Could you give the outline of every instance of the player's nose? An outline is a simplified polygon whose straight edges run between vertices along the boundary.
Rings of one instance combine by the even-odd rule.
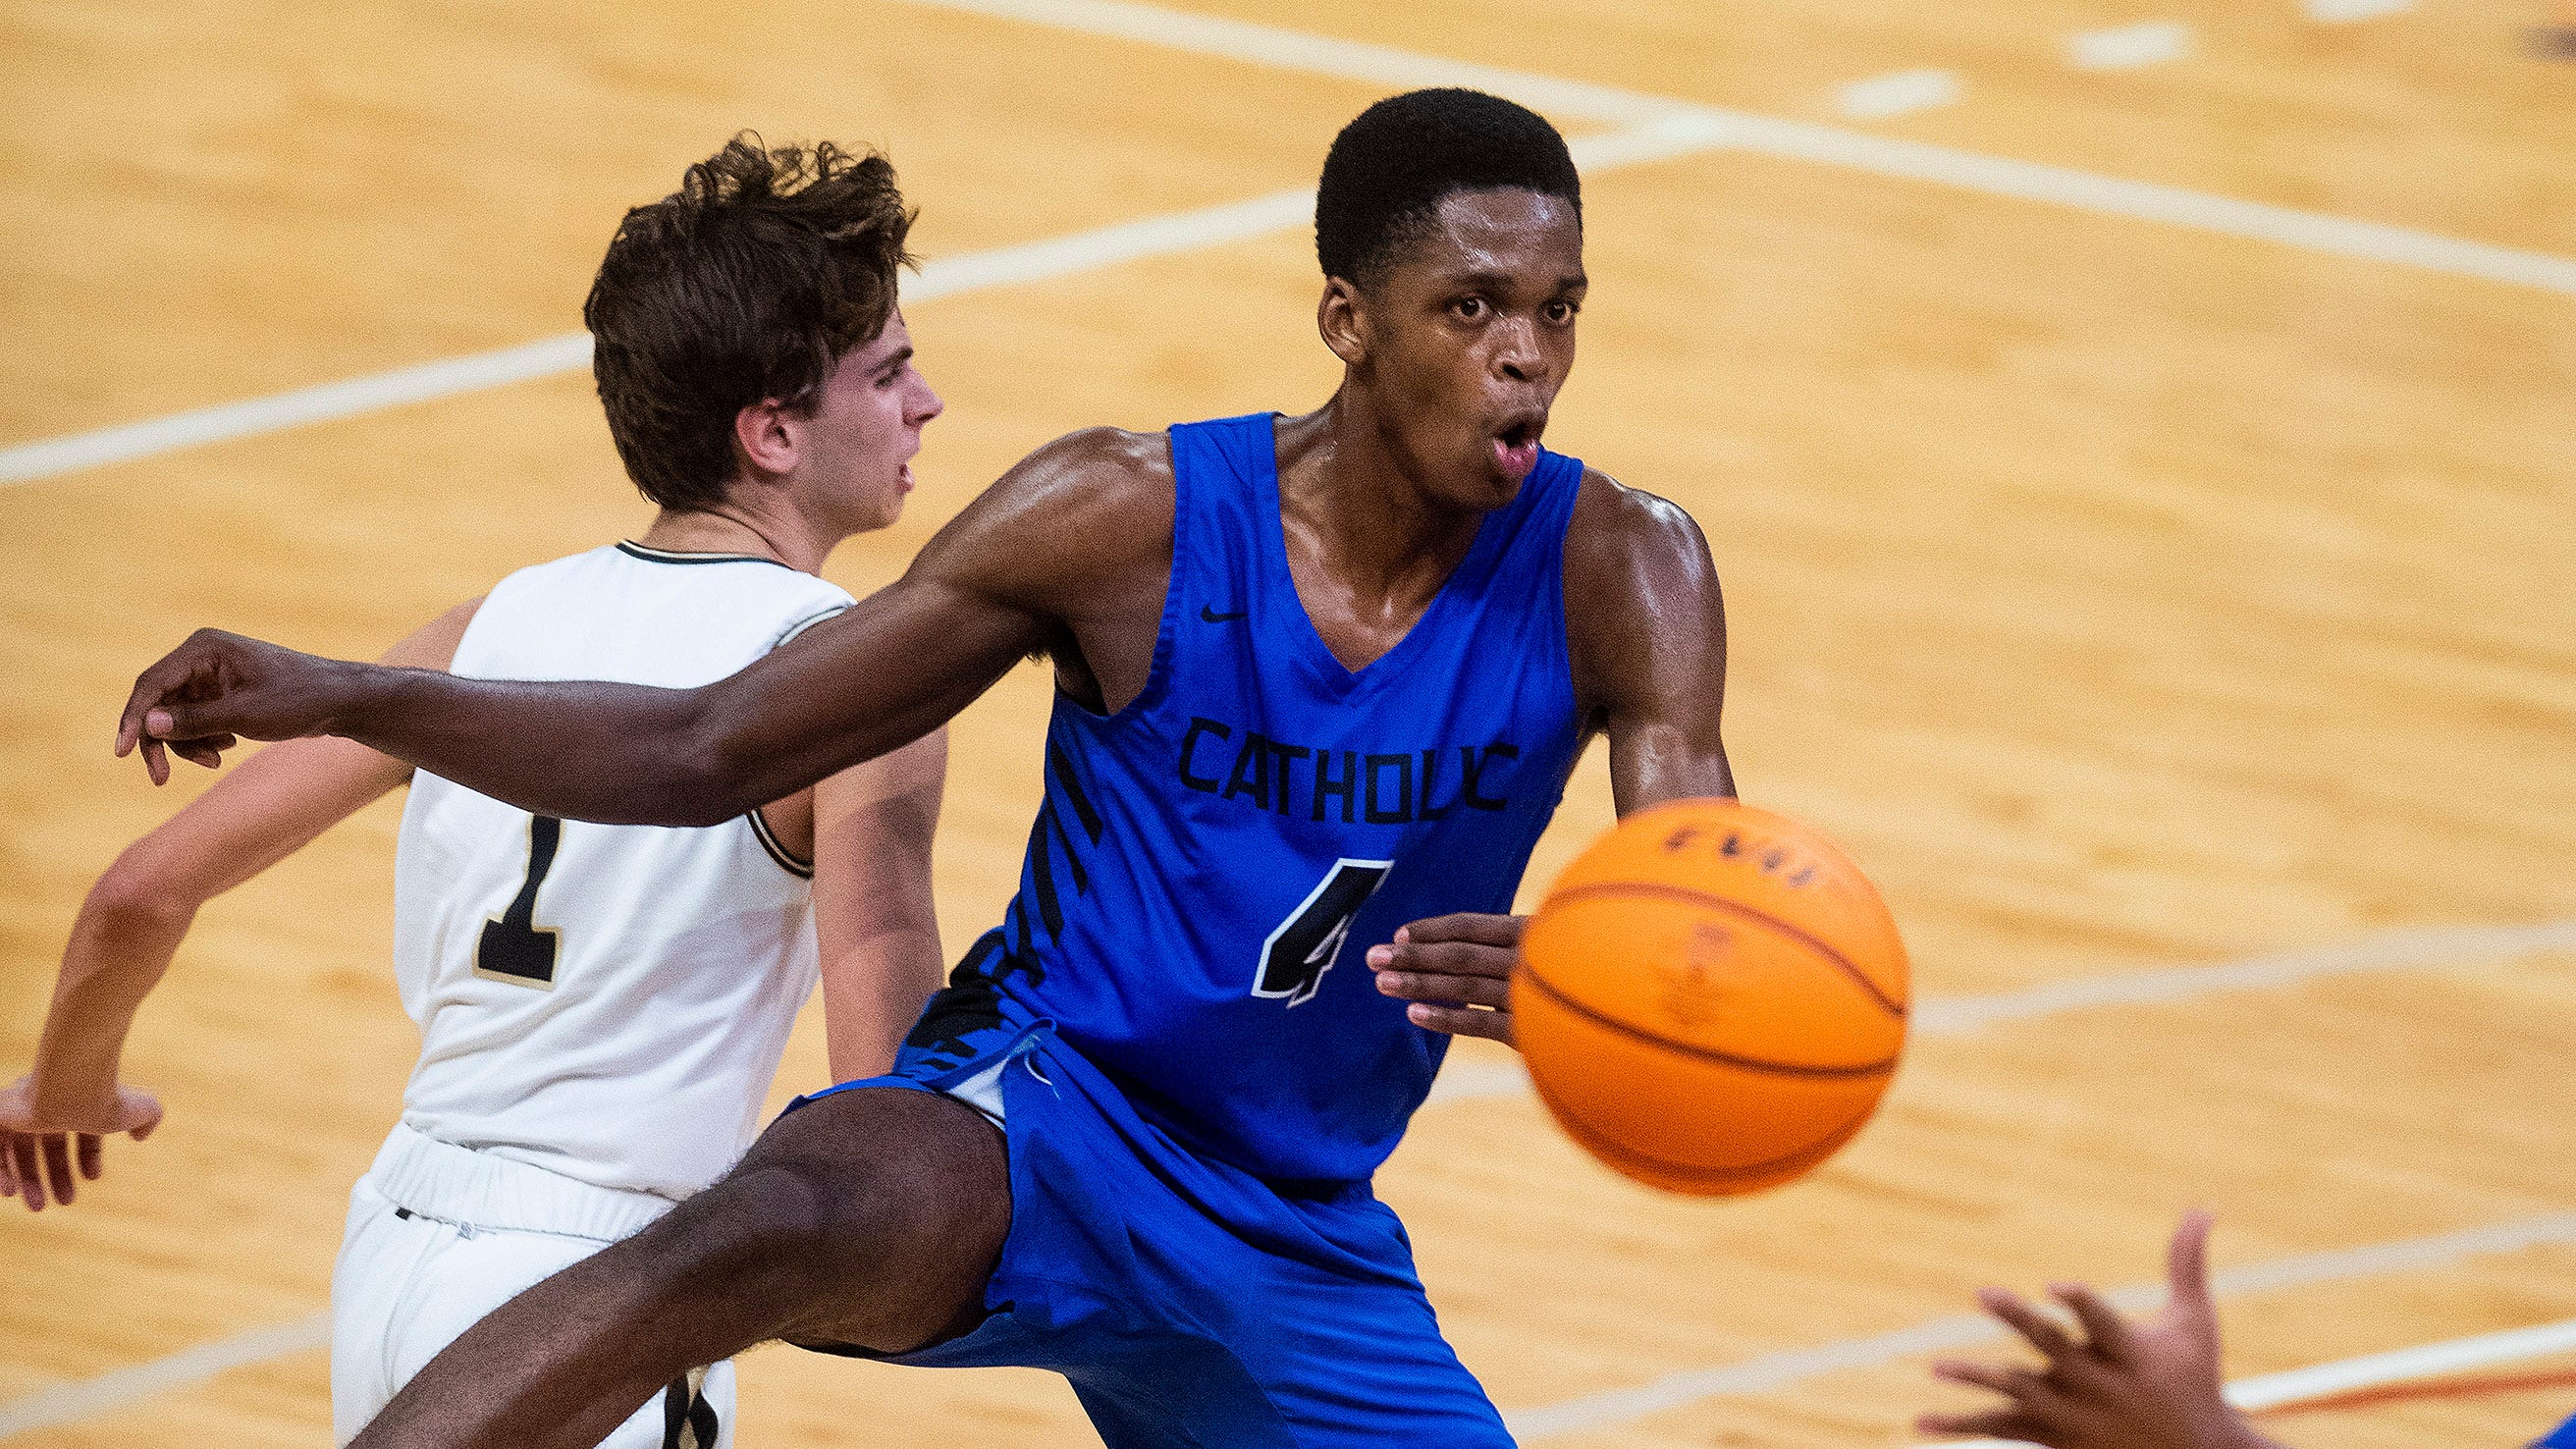
[[[1503,322],[1494,329],[1495,345],[1492,368],[1498,376],[1514,382],[1532,382],[1543,376],[1547,368],[1546,354],[1539,346],[1534,327],[1525,319],[1514,318]]]

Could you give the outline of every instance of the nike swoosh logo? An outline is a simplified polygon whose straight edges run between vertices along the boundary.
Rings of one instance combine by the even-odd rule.
[[[1226,613],[1215,612],[1211,606],[1203,604],[1200,614],[1202,621],[1210,623],[1220,623],[1244,619],[1248,617],[1249,609]]]

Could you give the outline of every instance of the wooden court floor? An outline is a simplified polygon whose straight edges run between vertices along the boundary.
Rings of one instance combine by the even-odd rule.
[[[1980,1282],[2148,1281],[2179,1210],[2217,1208],[2219,1264],[2271,1275],[2226,1300],[2239,1377],[2576,1316],[2576,440],[2576,69],[2524,58],[2519,5],[2457,0],[2331,23],[2290,0],[1963,0],[1940,6],[1438,0],[1398,7],[1193,0],[1195,13],[1803,123],[1831,155],[1708,146],[1599,166],[1585,182],[1593,302],[1549,443],[1687,504],[1711,534],[1732,603],[1731,744],[1745,793],[1839,834],[1885,887],[1915,949],[1925,1029],[1879,1124],[1812,1181],[1743,1203],[1670,1200],[1611,1179],[1557,1137],[1498,1053],[1468,1050],[1383,1176],[1459,1351],[1534,1441],[1587,1446],[1900,1446],[1936,1391],[1900,1332],[1963,1312]],[[0,458],[38,442],[565,334],[615,220],[738,127],[886,146],[923,211],[917,246],[935,264],[1308,186],[1337,125],[1393,84],[1284,43],[1233,55],[945,4],[317,7],[239,0],[0,2]],[[577,372],[0,485],[0,1071],[28,1061],[63,935],[86,883],[203,779],[158,794],[106,749],[127,681],[189,627],[212,623],[331,653],[369,652],[508,571],[642,526]],[[327,1443],[322,1311],[344,1195],[391,1121],[414,1044],[387,977],[391,803],[207,910],[127,1058],[170,1119],[67,1212],[0,1207],[0,1429],[16,1446]],[[950,413],[932,428],[907,519],[842,551],[833,575],[864,591],[1015,456],[1070,427],[1312,407],[1331,389],[1307,238],[1290,227],[917,298],[907,315]],[[1038,1374],[909,1372],[766,1350],[744,1364],[744,1446],[1092,1443],[1062,1385]],[[960,721],[938,866],[951,945],[983,929],[1015,881],[1047,684],[1024,669]],[[2284,1421],[2306,1446],[2519,1445],[2576,1406],[2565,1390],[2423,1401]],[[2071,35],[2151,19],[2190,26],[2182,53],[2122,70],[2071,64]],[[153,1394],[125,1373],[284,1326],[275,1354]],[[1581,773],[1533,880],[1610,818],[1598,763]],[[1938,104],[1851,115],[1846,85],[1924,71]],[[781,1092],[822,1080],[812,1020],[788,1056]],[[2163,971],[2279,960],[2269,985]],[[1603,146],[1628,123],[1578,105],[1558,119]],[[2308,217],[2251,237],[2227,199]],[[2032,163],[2014,196],[1960,157]],[[2180,210],[2144,220],[2141,181]]]

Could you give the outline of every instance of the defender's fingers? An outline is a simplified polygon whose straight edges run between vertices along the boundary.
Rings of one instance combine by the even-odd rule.
[[[1516,946],[1527,918],[1477,913],[1453,913],[1413,922],[1397,931],[1397,942],[1431,943],[1455,941],[1502,947]]]
[[[37,1143],[31,1135],[11,1133],[8,1145],[13,1159],[13,1167],[22,1195],[30,1211],[41,1211],[48,1203],[38,1159]]]
[[[2081,1284],[2052,1285],[2051,1293],[2074,1313],[2084,1326],[2092,1348],[2104,1357],[2116,1363],[2125,1363],[2131,1358],[2134,1347],[2133,1330],[2125,1318],[2087,1285]]]
[[[1481,976],[1459,976],[1380,969],[1376,978],[1377,989],[1383,994],[1407,1000],[1444,1004],[1454,1003],[1495,1008],[1506,1006],[1510,1000],[1508,980]]]
[[[15,1134],[0,1130],[0,1197],[13,1197],[17,1195],[17,1179],[14,1161],[14,1153],[11,1146]]]
[[[164,744],[158,739],[147,736],[141,742],[142,755],[148,776],[156,786],[166,784],[171,773]]]
[[[2205,1209],[2194,1209],[2184,1215],[2169,1246],[2168,1276],[2170,1293],[2175,1305],[2190,1304],[2205,1309],[2210,1303],[2207,1257],[2208,1238],[2214,1223],[2214,1215]]]
[[[81,1178],[94,1181],[100,1178],[102,1171],[102,1139],[98,1134],[82,1133],[77,1136],[75,1151],[76,1164]]]
[[[1932,1363],[1930,1370],[1936,1378],[1984,1389],[2016,1399],[2022,1398],[2034,1392],[2039,1382],[2038,1375],[2019,1365],[1990,1364],[1967,1360],[1941,1359]]]
[[[69,1205],[75,1200],[77,1188],[70,1158],[69,1144],[65,1134],[51,1132],[43,1138],[43,1155],[47,1173],[47,1183],[53,1197],[59,1203]]]
[[[1511,1013],[1506,1012],[1416,1003],[1407,1009],[1408,1020],[1417,1026],[1457,1036],[1472,1036],[1514,1045]]]
[[[2061,1325],[2008,1290],[1987,1287],[1978,1294],[1981,1306],[2054,1362],[2080,1352],[2080,1347]]]

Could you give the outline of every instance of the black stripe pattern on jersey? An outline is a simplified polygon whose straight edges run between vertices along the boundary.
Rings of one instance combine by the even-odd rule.
[[[745,816],[755,836],[766,852],[781,868],[800,879],[811,880],[814,874],[813,861],[798,857],[780,842],[759,810],[754,810]]]
[[[1013,902],[1005,920],[1013,959],[1031,956],[1032,928],[1026,907],[1033,902],[1038,921],[1049,939],[1060,939],[1065,921],[1064,887],[1069,884],[1075,898],[1089,895],[1092,875],[1084,857],[1103,840],[1107,823],[1095,805],[1073,756],[1059,742],[1048,742],[1045,798],[1031,828],[1028,847],[1029,889]],[[1069,817],[1079,827],[1079,836],[1065,823]]]

